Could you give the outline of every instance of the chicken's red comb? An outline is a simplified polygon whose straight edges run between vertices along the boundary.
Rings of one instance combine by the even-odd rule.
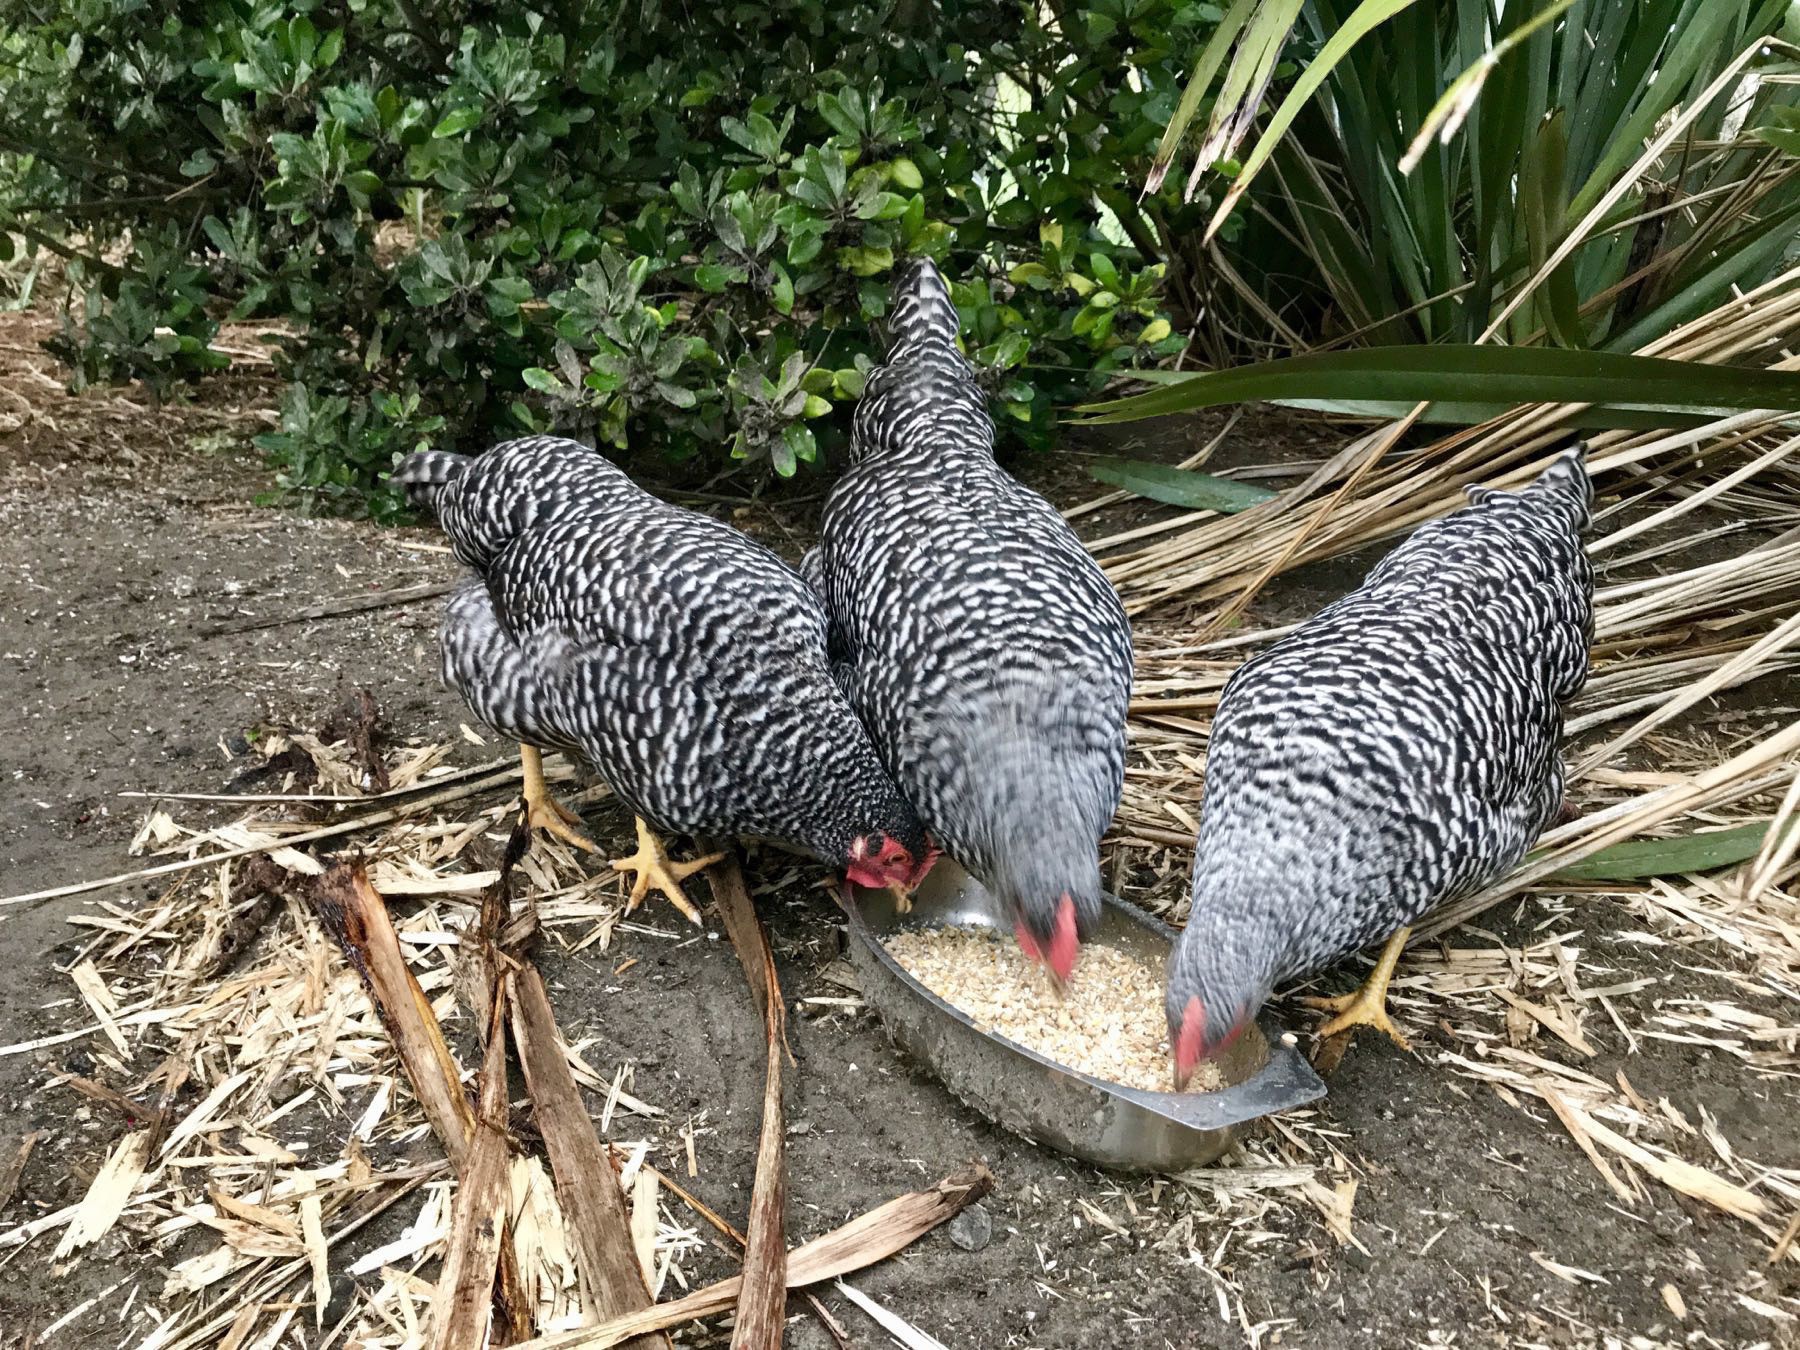
[[[1175,1070],[1174,1074],[1176,1091],[1184,1090],[1199,1061],[1204,1037],[1205,1013],[1199,997],[1190,997],[1184,1009],[1181,1025],[1174,1048]]]

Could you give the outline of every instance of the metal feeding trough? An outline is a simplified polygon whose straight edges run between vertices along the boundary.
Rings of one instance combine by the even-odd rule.
[[[1218,1092],[1181,1094],[1138,1090],[1087,1075],[976,1027],[971,1019],[920,984],[887,953],[881,938],[909,928],[986,926],[1011,934],[997,901],[947,857],[936,865],[903,914],[888,893],[859,890],[849,913],[852,954],[867,1002],[877,1011],[898,1047],[930,1068],[951,1092],[988,1119],[1028,1140],[1097,1165],[1125,1171],[1177,1171],[1208,1163],[1220,1155],[1249,1121],[1316,1100],[1326,1087],[1302,1056],[1269,1028],[1252,1027],[1235,1042],[1219,1066],[1228,1085]],[[1172,929],[1107,895],[1094,940],[1164,962],[1174,937]]]

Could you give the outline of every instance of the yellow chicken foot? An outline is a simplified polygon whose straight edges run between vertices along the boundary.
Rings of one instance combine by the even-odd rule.
[[[611,865],[615,870],[635,872],[636,876],[626,906],[627,914],[636,910],[653,887],[667,897],[681,913],[698,926],[701,921],[700,912],[686,897],[681,884],[685,878],[724,858],[726,854],[723,850],[690,862],[680,863],[671,861],[662,842],[642,818],[638,816],[635,823],[639,850],[629,858],[613,859]]]
[[[598,845],[581,829],[579,816],[555,800],[544,779],[541,751],[533,747],[521,744],[520,751],[524,777],[523,784],[524,807],[529,826],[560,839],[581,850],[596,854],[600,852]]]
[[[1316,1029],[1321,1039],[1347,1032],[1358,1026],[1369,1026],[1385,1034],[1403,1050],[1410,1050],[1409,1042],[1393,1024],[1386,1013],[1385,1001],[1389,983],[1411,931],[1410,927],[1401,929],[1388,940],[1374,970],[1356,991],[1347,995],[1331,997],[1307,997],[1300,1000],[1303,1004],[1337,1014]]]

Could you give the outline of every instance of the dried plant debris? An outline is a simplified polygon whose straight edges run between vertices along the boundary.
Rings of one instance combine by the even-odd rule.
[[[892,935],[883,942],[898,963],[928,989],[967,1014],[979,1027],[1090,1076],[1146,1091],[1169,1091],[1171,1062],[1163,1004],[1164,974],[1162,963],[1094,941],[1086,945],[1067,988],[1059,999],[1041,968],[1027,958],[1015,942],[987,927],[920,927]],[[1224,1086],[1215,1065],[1202,1064],[1188,1091],[1215,1091]]]
[[[0,1228],[0,1261],[13,1273],[98,1259],[119,1264],[134,1292],[118,1320],[120,1344],[147,1350],[327,1343],[387,1350],[413,1346],[521,1343],[652,1311],[652,1300],[694,1290],[714,1213],[650,1164],[652,1141],[620,1139],[630,1121],[680,1121],[632,1091],[628,1064],[594,1064],[588,1045],[567,1043],[527,942],[603,954],[624,916],[621,883],[554,845],[509,858],[516,812],[506,771],[446,768],[447,746],[387,745],[385,806],[362,796],[369,742],[304,734],[271,738],[248,754],[276,760],[302,744],[316,772],[272,785],[326,788],[301,794],[306,812],[344,800],[355,852],[332,861],[290,842],[310,827],[286,801],[257,801],[245,816],[203,829],[176,823],[181,803],[152,805],[138,847],[194,860],[139,910],[101,898],[74,920],[84,940],[68,975],[84,1023],[70,1031],[0,1048],[8,1056],[92,1041],[97,1069],[53,1074],[41,1091],[82,1096],[118,1119],[118,1129],[81,1196],[60,1210]],[[983,1175],[886,1205],[801,1249],[832,1255],[813,1279],[854,1270],[896,1252],[992,1183]],[[659,1329],[734,1307],[736,1280],[617,1342],[645,1350],[669,1344]],[[0,1200],[7,1198],[38,1140],[34,1135],[0,1160]],[[661,1145],[675,1162],[705,1113]],[[356,1236],[378,1222],[392,1235],[374,1246]],[[505,1101],[510,1066],[526,1101]]]

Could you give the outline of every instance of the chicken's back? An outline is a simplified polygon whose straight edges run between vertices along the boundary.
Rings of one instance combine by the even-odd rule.
[[[1592,575],[1581,541],[1591,492],[1578,450],[1562,458],[1522,492],[1474,491],[1472,505],[1421,528],[1377,566],[1361,586],[1238,670],[1223,692],[1209,744],[1202,818],[1194,867],[1194,924],[1250,933],[1282,958],[1272,973],[1277,980],[1315,968],[1415,921],[1436,904],[1482,885],[1518,861],[1561,805],[1563,706],[1585,682],[1592,628]]]
[[[992,424],[972,371],[955,347],[956,315],[937,269],[922,261],[896,286],[895,343],[887,363],[871,376],[856,418],[854,464],[834,489],[823,516],[821,547],[811,566],[827,598],[848,690],[892,770],[944,847],[980,877],[1003,856],[1045,849],[1044,835],[1092,857],[1117,804],[1123,777],[1124,727],[1133,664],[1129,625],[1118,596],[1058,512],[994,463]]]

